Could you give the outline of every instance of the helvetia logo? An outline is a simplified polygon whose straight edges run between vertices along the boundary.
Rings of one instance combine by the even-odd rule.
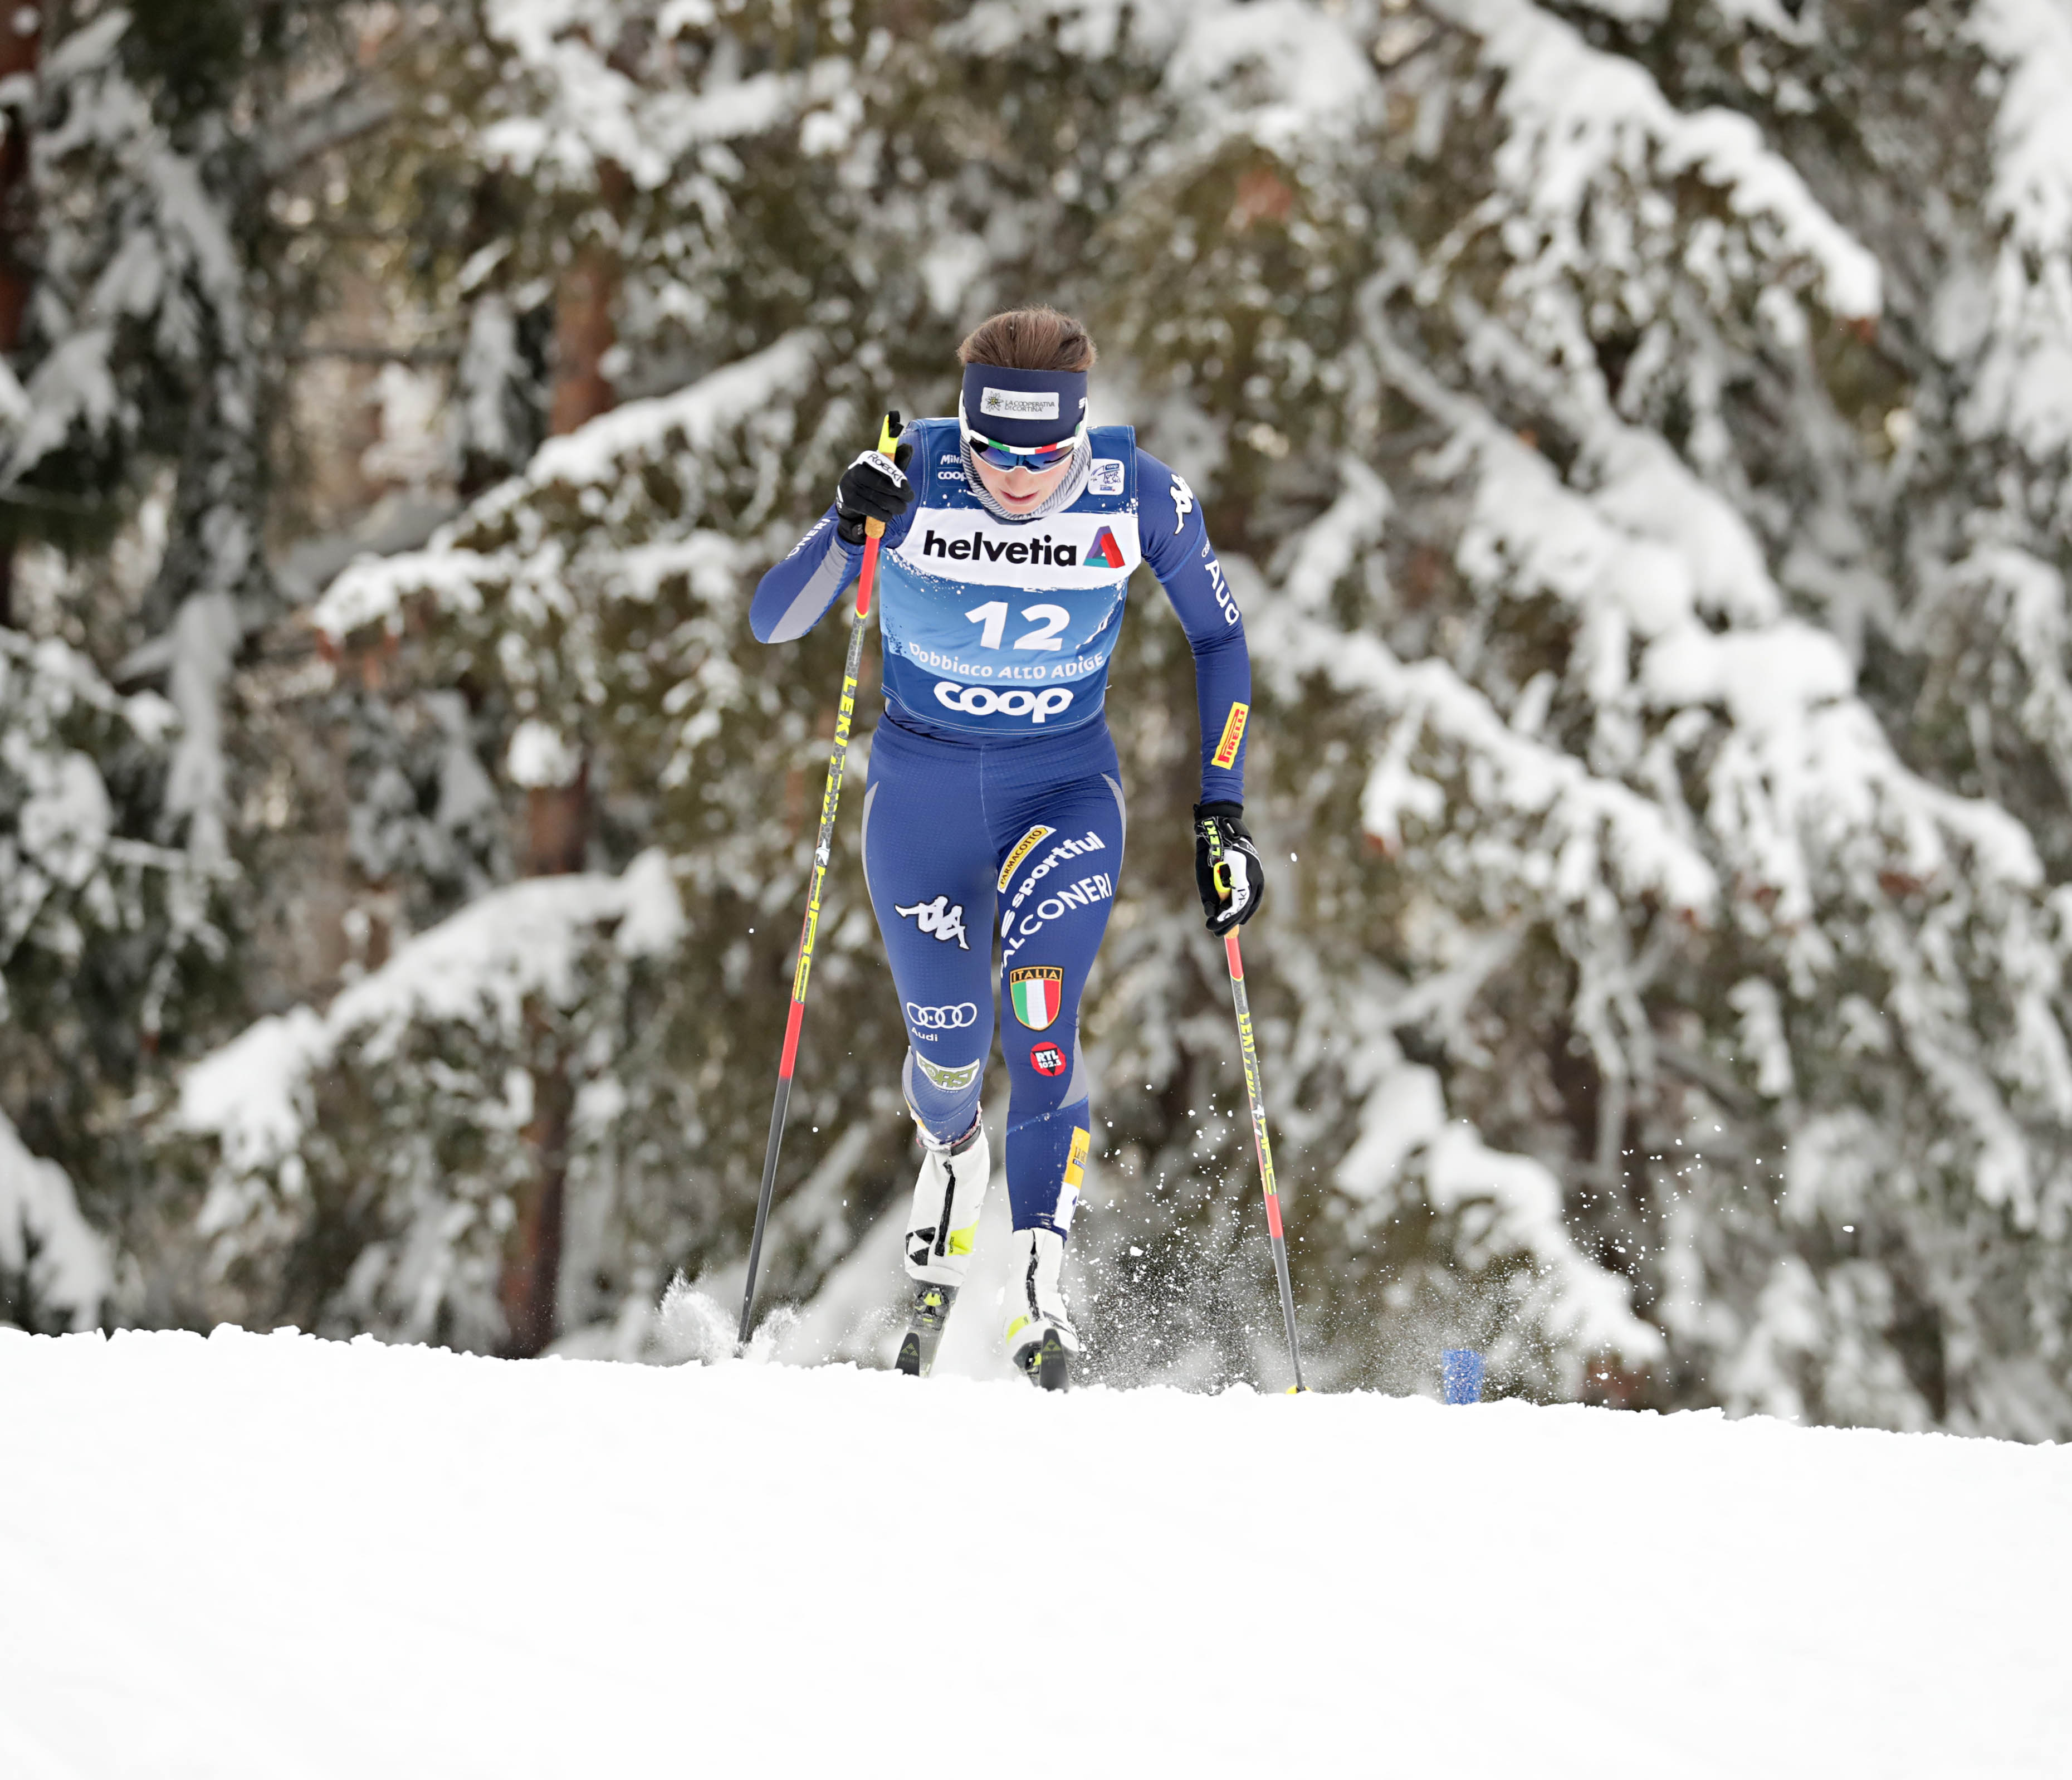
[[[1102,526],[1088,551],[1088,563],[1098,558],[1112,568],[1121,568],[1127,559],[1111,528]]]
[[[1046,534],[1030,538],[991,539],[981,535],[946,539],[931,527],[923,534],[920,554],[948,560],[985,562],[1004,561],[1011,564],[1066,567],[1081,567],[1077,545],[1057,542]],[[1111,567],[1120,567],[1124,560],[1109,529],[1104,527],[1087,558],[1090,563],[1097,554]],[[1103,539],[1112,554],[1101,555]]]

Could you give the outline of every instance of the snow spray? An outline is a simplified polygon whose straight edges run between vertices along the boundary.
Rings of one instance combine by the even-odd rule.
[[[1479,1402],[1485,1374],[1485,1357],[1475,1349],[1460,1349],[1441,1350],[1442,1386],[1445,1402],[1449,1404],[1473,1404]]]

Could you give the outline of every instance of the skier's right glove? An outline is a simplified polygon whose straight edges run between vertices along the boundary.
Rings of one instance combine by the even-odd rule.
[[[1256,913],[1263,899],[1264,876],[1261,859],[1242,817],[1242,805],[1232,802],[1211,802],[1194,806],[1197,883],[1211,932],[1221,937]]]
[[[915,498],[916,491],[904,472],[915,451],[911,441],[902,441],[890,459],[875,449],[858,455],[839,480],[837,493],[839,534],[845,542],[853,545],[865,541],[866,520],[877,519],[888,526],[900,517]]]

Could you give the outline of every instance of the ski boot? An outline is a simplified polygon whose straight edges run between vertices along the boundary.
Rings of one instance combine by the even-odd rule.
[[[922,1130],[925,1156],[910,1213],[904,1247],[905,1271],[917,1283],[908,1323],[895,1362],[897,1370],[911,1376],[925,1376],[931,1368],[958,1292],[970,1265],[982,1201],[990,1178],[989,1149],[982,1123],[975,1121],[971,1131],[952,1143],[940,1145]]]
[[[910,1376],[926,1376],[931,1368],[958,1292],[956,1286],[923,1283],[916,1287],[907,1329],[900,1345],[896,1362],[896,1370]]]
[[[1056,1231],[1045,1229],[1031,1229],[1016,1232],[1016,1272],[1022,1282],[1023,1303],[1009,1318],[1004,1334],[1009,1359],[1039,1388],[1059,1391],[1069,1388],[1071,1367],[1080,1346],[1063,1302],[1060,1278],[1065,1241]]]

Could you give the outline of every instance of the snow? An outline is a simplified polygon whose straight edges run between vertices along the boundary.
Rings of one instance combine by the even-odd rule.
[[[1975,438],[2008,433],[2033,455],[2045,459],[2072,439],[2072,110],[2063,100],[2072,76],[2072,19],[2060,0],[1984,0],[1967,20],[1969,32],[2005,72],[1995,129],[1994,175],[1985,209],[2001,233],[2000,257],[1991,280],[1992,332],[1963,418]]]
[[[1449,1409],[1426,1399],[1094,1391],[1042,1399],[1024,1386],[740,1362],[664,1369],[558,1361],[527,1363],[224,1329],[0,1340],[10,1436],[40,1461],[0,1470],[0,1534],[10,1609],[0,1621],[0,1769],[25,1780],[360,1780],[371,1773],[547,1777],[686,1771],[911,1774],[949,1728],[961,1770],[995,1762],[1049,1772],[1706,1777],[2061,1774],[2072,1708],[2058,1619],[2072,1577],[2072,1454],[2060,1448],[1507,1403]]]
[[[290,1153],[304,1131],[303,1102],[311,1077],[348,1045],[377,1057],[395,1049],[413,1021],[456,1020],[509,1030],[520,1024],[525,997],[536,993],[564,1007],[574,999],[577,956],[591,930],[612,923],[613,944],[624,957],[664,953],[680,938],[685,921],[666,855],[653,848],[636,857],[621,876],[573,874],[528,880],[490,892],[401,946],[386,964],[339,993],[321,1016],[304,1007],[263,1019],[194,1065],[182,1079],[178,1119],[183,1129],[216,1137],[231,1176],[270,1166]],[[205,1231],[224,1227],[236,1213],[239,1194],[221,1183],[200,1220]]]
[[[100,1316],[115,1283],[109,1245],[81,1217],[70,1180],[58,1164],[32,1156],[4,1113],[0,1113],[0,1275],[26,1274],[30,1304],[44,1314],[62,1309],[74,1329],[88,1327]]]
[[[426,591],[447,612],[479,610],[485,586],[524,569],[522,551],[495,557],[454,546],[463,532],[523,517],[527,501],[548,488],[595,489],[620,497],[638,480],[627,472],[642,462],[664,457],[693,463],[724,431],[796,394],[816,369],[815,336],[800,332],[668,396],[626,403],[566,435],[551,439],[536,452],[525,471],[487,492],[420,551],[359,559],[338,576],[313,610],[318,629],[338,640],[376,623],[400,631],[405,600],[414,592]],[[559,556],[544,571],[532,564],[532,576],[559,583]]]
[[[1494,163],[1498,181],[1545,232],[1551,258],[1577,266],[1595,257],[1584,247],[1585,214],[1593,188],[1622,174],[1637,187],[1690,173],[1720,188],[1738,216],[1762,224],[1786,253],[1804,259],[1817,270],[1824,303],[1835,315],[1860,317],[1877,315],[1881,304],[1881,271],[1877,259],[1820,205],[1791,164],[1768,147],[1752,119],[1721,107],[1679,113],[1638,64],[1592,49],[1573,27],[1525,0],[1431,0],[1430,10],[1482,37],[1483,59],[1506,77],[1498,101],[1512,127]]]

